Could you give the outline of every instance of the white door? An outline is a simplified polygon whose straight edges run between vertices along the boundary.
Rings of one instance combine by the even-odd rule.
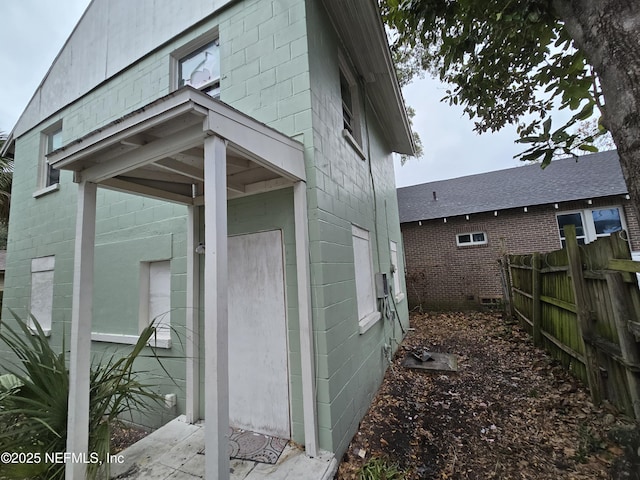
[[[282,236],[280,230],[228,237],[229,335],[229,396],[230,422],[231,426],[290,439],[287,337],[286,322]]]

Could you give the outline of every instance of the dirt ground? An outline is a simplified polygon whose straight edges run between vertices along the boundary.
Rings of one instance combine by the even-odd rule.
[[[638,446],[619,445],[611,440],[620,431],[637,432],[629,421],[607,406],[594,407],[584,386],[542,351],[533,347],[529,336],[514,323],[505,321],[500,314],[475,313],[412,314],[410,331],[395,357],[381,387],[341,463],[336,480],[356,479],[358,469],[372,457],[381,457],[407,472],[406,479],[640,479],[640,467],[624,461],[625,448],[633,457]],[[459,371],[455,373],[429,372],[404,368],[400,363],[406,352],[424,350],[457,355]]]

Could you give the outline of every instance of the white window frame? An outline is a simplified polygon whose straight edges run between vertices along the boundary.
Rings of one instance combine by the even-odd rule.
[[[462,247],[473,246],[484,245],[488,244],[488,237],[486,231],[474,231],[472,232],[465,232],[456,234],[456,242],[457,246]],[[476,241],[473,236],[478,234],[483,234],[483,241]],[[470,242],[461,242],[460,239],[463,236],[467,236],[467,234],[470,238]]]
[[[151,338],[149,343],[154,347],[171,348],[171,271],[170,260],[162,260],[160,261],[141,262],[140,267],[139,310],[139,326],[140,332],[153,322],[156,329],[155,337]]]
[[[341,117],[342,135],[355,150],[358,155],[364,160],[366,157],[363,149],[361,108],[360,103],[360,94],[357,80],[344,56],[339,53],[339,85],[341,105],[340,107]],[[351,131],[344,126],[345,122],[344,111],[347,107],[345,105],[342,93],[342,83],[341,78],[344,78],[348,86],[352,104],[349,112],[351,116]]]
[[[38,167],[37,182],[37,190],[33,193],[33,197],[35,198],[59,189],[60,181],[59,176],[57,182],[49,182],[50,176],[50,168],[47,158],[48,153],[60,147],[50,147],[50,143],[53,136],[59,133],[62,139],[62,121],[58,121],[41,132],[40,143],[40,153]],[[60,142],[60,146],[62,146],[62,140]]]
[[[189,42],[175,50],[170,55],[170,81],[172,90],[177,90],[180,86],[180,62],[187,57],[197,52],[213,42],[219,42],[219,32],[217,28]],[[220,98],[220,88],[222,73],[220,69],[220,74],[217,78],[206,84],[198,87],[199,90],[207,90],[208,88],[217,86],[217,94],[211,96],[214,98]]]
[[[561,245],[562,247],[564,239],[561,234],[557,219],[559,216],[571,214],[580,214],[583,223],[584,235],[584,239],[585,243],[590,243],[599,238],[610,236],[610,234],[597,234],[593,217],[593,211],[602,210],[617,209],[620,215],[620,218],[622,230],[627,230],[626,220],[624,213],[624,208],[620,205],[608,205],[604,206],[590,206],[589,208],[556,212],[556,225]],[[577,238],[582,238],[581,236]]]
[[[356,294],[356,302],[360,332],[361,335],[368,330],[381,318],[381,314],[377,309],[377,302],[375,288],[374,269],[369,231],[352,224],[352,236],[354,259],[354,263]],[[365,245],[365,251],[358,251],[358,245]]]
[[[46,336],[51,336],[53,309],[54,275],[55,267],[55,256],[48,256],[44,257],[33,258],[31,262],[30,314],[28,324],[33,333],[37,331],[31,317],[32,314],[37,320]]]
[[[393,292],[396,302],[402,301],[405,297],[404,292],[402,292],[398,256],[398,244],[394,241],[390,241],[391,274],[393,278]]]
[[[149,261],[140,262],[139,289],[139,307],[138,318],[139,332],[146,328],[154,318],[159,317],[156,321],[156,334],[148,340],[148,345],[152,347],[169,349],[172,345],[171,336],[171,277],[170,258],[165,260]],[[164,273],[168,290],[164,296],[168,302],[154,309],[154,283],[151,278],[156,267],[164,268]],[[134,345],[139,341],[139,335],[92,332],[91,337],[92,341]]]

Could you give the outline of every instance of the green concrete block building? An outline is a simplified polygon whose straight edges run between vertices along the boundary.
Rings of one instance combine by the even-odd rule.
[[[214,0],[168,1],[93,0],[48,72],[6,142],[5,153],[16,158],[6,269],[3,319],[10,322],[7,308],[36,316],[55,346],[69,346],[71,382],[68,451],[86,449],[87,375],[91,357],[134,344],[141,329],[155,320],[158,334],[150,347],[162,352],[171,380],[163,370],[153,373],[160,394],[177,397],[177,405],[145,422],[157,426],[182,413],[188,422],[206,420],[207,478],[224,478],[227,424],[295,440],[313,457],[320,450],[342,455],[369,405],[408,322],[402,247],[392,159],[393,153],[414,153],[411,133],[376,0]],[[74,475],[81,479],[82,465],[74,466]]]

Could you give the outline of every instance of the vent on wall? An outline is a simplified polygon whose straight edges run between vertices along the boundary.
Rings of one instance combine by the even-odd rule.
[[[502,309],[503,303],[503,299],[500,297],[480,297],[480,302],[481,306],[485,309],[492,310],[498,310]]]

